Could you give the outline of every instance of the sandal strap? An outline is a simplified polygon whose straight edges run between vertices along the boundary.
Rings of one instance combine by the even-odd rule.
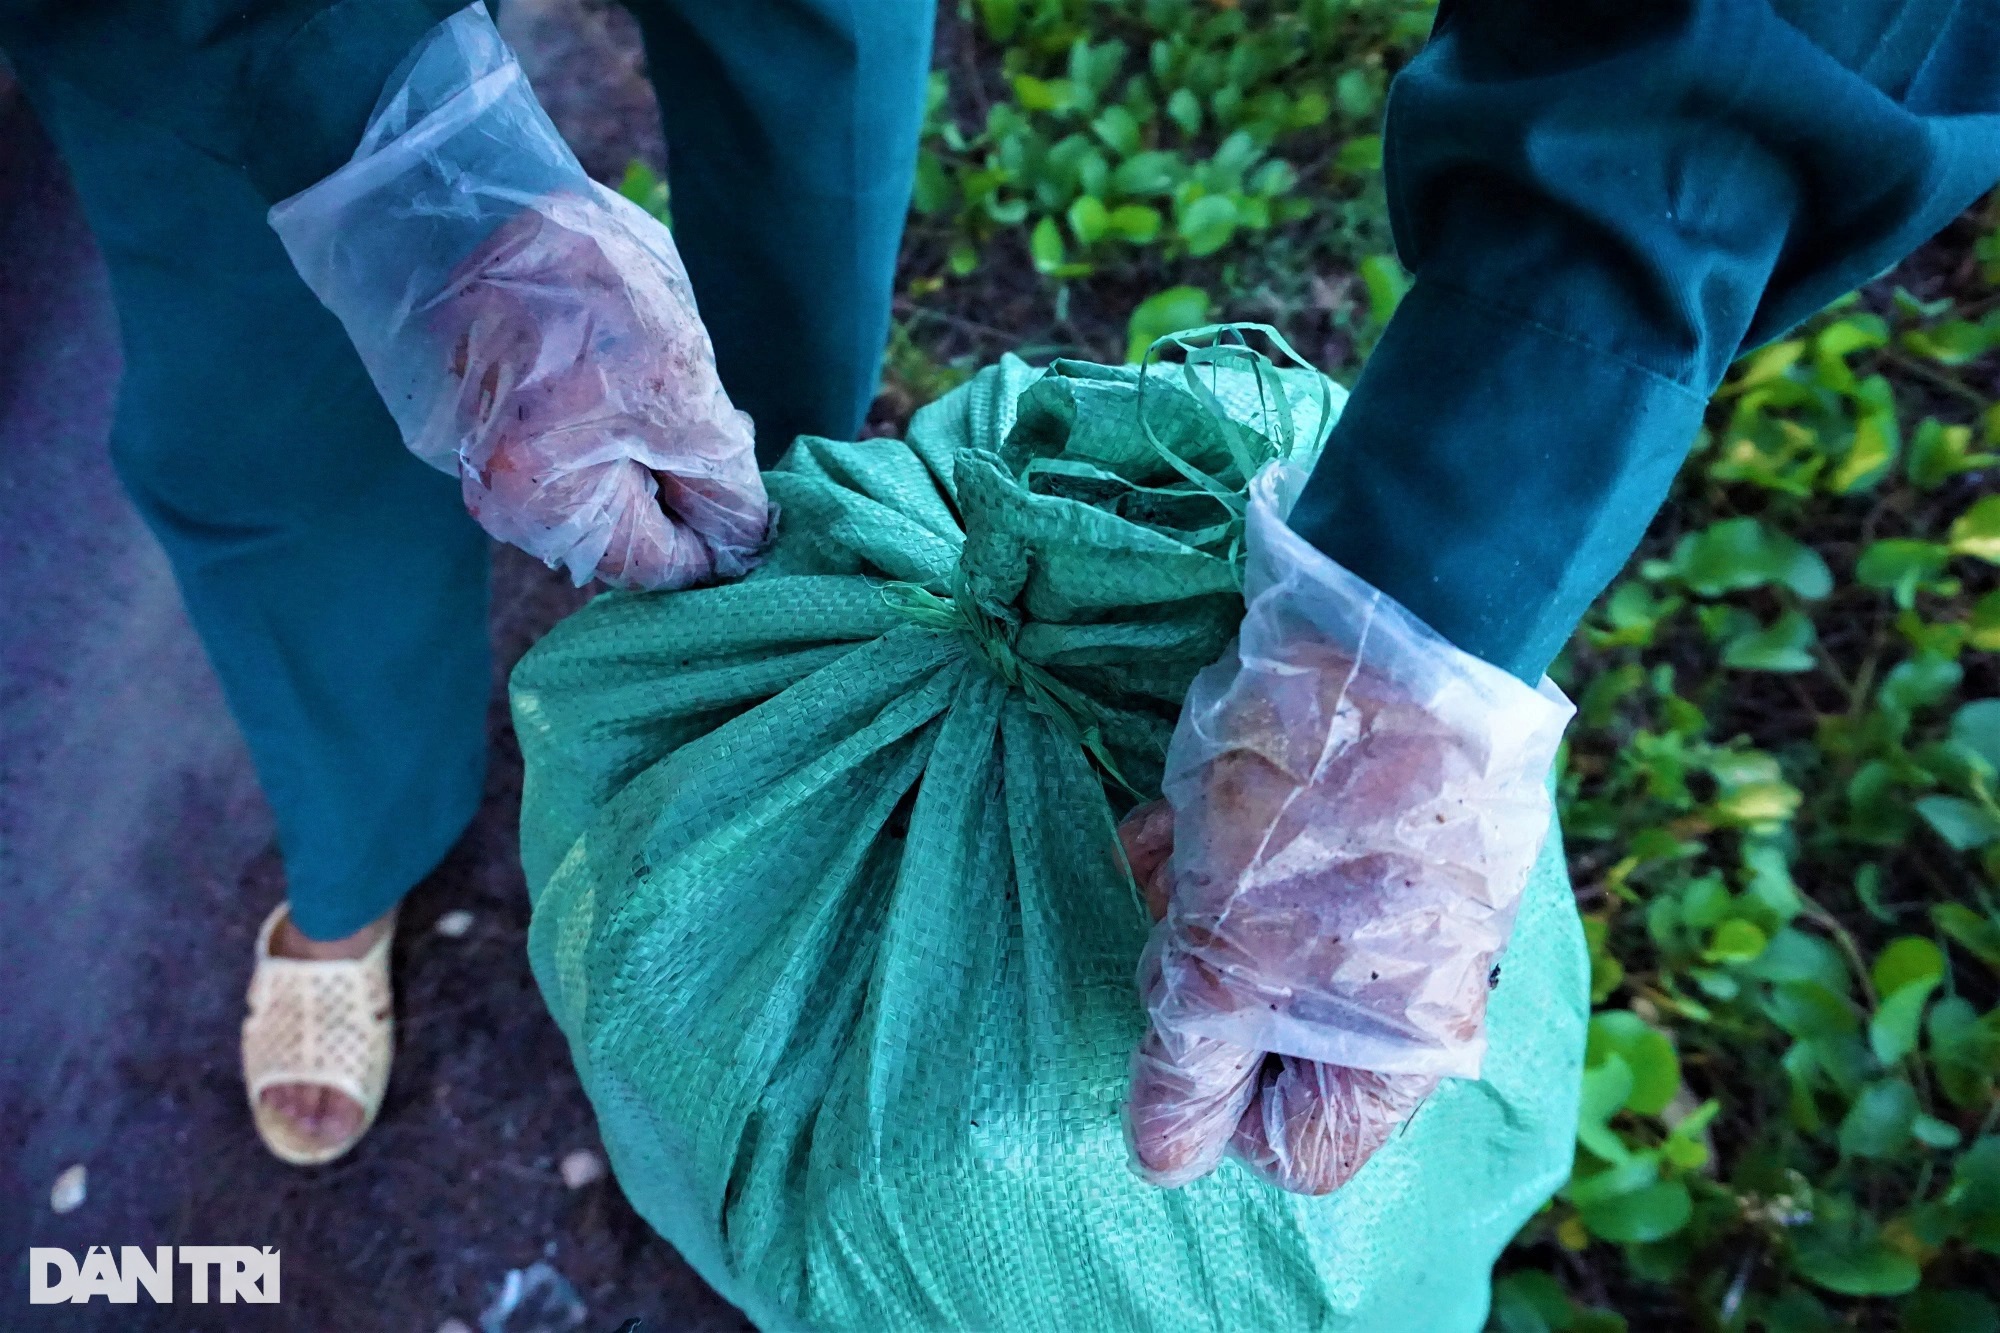
[[[359,959],[315,960],[271,957],[268,946],[270,937],[285,908],[278,908],[259,933],[257,959],[248,994],[249,1012],[244,1022],[244,1074],[252,1101],[271,1085],[293,1083],[323,1086],[351,1097],[371,1119],[385,1091],[390,1066],[393,1025],[388,934]]]

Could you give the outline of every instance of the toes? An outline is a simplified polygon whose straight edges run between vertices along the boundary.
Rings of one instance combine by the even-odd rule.
[[[323,1090],[322,1141],[330,1145],[345,1140],[361,1128],[364,1116],[362,1108],[351,1099],[335,1091]]]
[[[330,1147],[348,1138],[362,1126],[363,1109],[350,1098],[334,1090],[311,1084],[280,1084],[264,1090],[259,1099],[268,1110],[288,1123],[296,1134],[316,1147]]]

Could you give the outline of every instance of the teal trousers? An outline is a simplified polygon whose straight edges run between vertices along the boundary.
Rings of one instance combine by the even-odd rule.
[[[0,0],[0,38],[39,117],[66,160],[109,270],[126,362],[111,444],[118,475],[161,543],[249,746],[276,817],[295,923],[310,937],[339,938],[383,913],[443,858],[482,796],[489,689],[486,538],[461,508],[457,483],[410,457],[339,325],[300,282],[264,217],[269,203],[339,165],[388,72],[434,15],[408,0],[345,0],[326,6],[139,0],[58,5]],[[676,233],[731,396],[754,417],[766,462],[801,432],[852,438],[873,395],[922,111],[933,11],[923,0],[635,1],[668,132]],[[286,62],[306,71],[287,92],[312,104],[271,115],[271,82],[215,76],[215,71],[270,70]],[[293,123],[311,128],[299,152],[258,152]]]

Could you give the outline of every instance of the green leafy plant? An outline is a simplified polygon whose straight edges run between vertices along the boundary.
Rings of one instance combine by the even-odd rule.
[[[2000,808],[1995,802],[2000,736],[1990,603],[2000,551],[1993,396],[2000,342],[1965,309],[2000,306],[1990,289],[1923,303],[1895,290],[1844,299],[1793,336],[1747,357],[1716,396],[1705,435],[1643,555],[1593,612],[1559,669],[1582,690],[1561,792],[1576,881],[1587,903],[1595,1004],[1574,1175],[1556,1203],[1522,1236],[1517,1255],[1567,1254],[1599,1273],[1613,1309],[1674,1307],[1670,1326],[1739,1329],[1995,1327],[1996,1311],[1976,1274],[1992,1271],[2000,1157],[2000,1009],[1994,1006],[2000,963]],[[1523,1320],[1512,1297],[1495,1305],[1497,1327]]]
[[[965,58],[944,60],[932,77],[912,215],[912,315],[953,310],[961,296],[1022,264],[1054,293],[1055,323],[1103,356],[1116,352],[1075,326],[1069,288],[1118,292],[1121,308],[1189,286],[1224,295],[1207,314],[1272,322],[1294,335],[1323,320],[1362,347],[1373,337],[1408,281],[1390,257],[1380,182],[1380,114],[1389,76],[1421,44],[1433,7],[1421,0],[978,0],[960,5],[947,37]],[[1359,273],[1361,282],[1331,286],[1315,280],[1330,267]]]

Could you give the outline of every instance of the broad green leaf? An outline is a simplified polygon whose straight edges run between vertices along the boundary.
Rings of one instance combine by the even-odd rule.
[[[1150,205],[1126,204],[1111,210],[1107,221],[1112,234],[1133,244],[1142,245],[1152,242],[1159,234],[1163,224],[1161,213]]]
[[[1774,986],[1766,1002],[1766,1009],[1773,1021],[1799,1039],[1809,1041],[1857,1033],[1861,1023],[1851,1003],[1838,994],[1815,981],[1784,981]]]
[[[1756,958],[1768,944],[1765,932],[1751,922],[1739,919],[1732,919],[1721,922],[1712,933],[1702,955],[1708,961],[1722,963],[1744,963]]]
[[[672,224],[669,185],[648,164],[634,159],[628,165],[618,187],[619,194],[637,204],[657,220],[671,228]],[[923,160],[928,159],[935,165],[935,156],[924,152],[919,159],[919,184],[921,182]]]
[[[1919,590],[1943,574],[1950,560],[1950,550],[1942,544],[1918,540],[1897,538],[1876,541],[1865,549],[1857,562],[1856,577],[1864,586],[1891,591],[1898,607],[1911,608]]]
[[[1579,1210],[1579,1215],[1591,1234],[1608,1241],[1627,1244],[1657,1241],[1675,1234],[1686,1225],[1692,1213],[1691,1200],[1686,1186],[1678,1180],[1665,1180],[1640,1190],[1618,1196]]]
[[[1797,1269],[1800,1274],[1821,1287],[1839,1294],[1858,1297],[1897,1295],[1912,1291],[1921,1281],[1921,1270],[1914,1260],[1878,1239],[1866,1245],[1843,1249],[1802,1246],[1797,1257]]]
[[[1984,496],[1952,522],[1948,535],[1949,544],[1954,554],[1971,556],[2000,565],[2000,494]]]
[[[1030,236],[1030,254],[1036,268],[1045,274],[1052,273],[1065,263],[1066,253],[1061,234],[1054,220],[1045,216],[1037,224]]]
[[[1804,908],[1784,850],[1768,842],[1749,842],[1743,850],[1742,861],[1746,876],[1744,892],[1749,902],[1762,909],[1765,924],[1774,929],[1792,921]]]
[[[927,149],[919,154],[913,190],[912,207],[919,213],[926,216],[934,216],[947,211],[957,202],[956,189],[943,164],[935,153]]]
[[[1861,314],[1835,321],[1821,329],[1814,339],[1814,349],[1821,356],[1843,357],[1855,351],[1882,347],[1888,342],[1888,326],[1881,317],[1873,314]]]
[[[1871,863],[1858,868],[1854,880],[1855,896],[1874,919],[1893,925],[1895,921],[1895,915],[1883,905],[1880,898],[1882,873],[1879,865]]]
[[[1141,127],[1131,111],[1122,106],[1112,105],[1092,122],[1092,129],[1103,143],[1122,158],[1137,152],[1141,145]]]
[[[1190,90],[1184,87],[1176,89],[1168,99],[1166,110],[1168,116],[1181,130],[1184,135],[1191,138],[1200,132],[1203,119],[1203,111],[1200,99]]]
[[[1973,1246],[1990,1254],[2000,1254],[2000,1136],[1988,1135],[1980,1138],[1955,1161],[1951,1188],[1946,1195],[1946,1203],[1954,1216],[1958,1234]]]
[[[1916,811],[1946,843],[1956,850],[1965,851],[1980,848],[2000,838],[2000,817],[1993,810],[1969,800],[1947,795],[1929,795],[1915,801]]]
[[[1624,980],[1625,968],[1608,947],[1608,924],[1603,917],[1594,915],[1583,918],[1584,930],[1590,953],[1591,971],[1591,992],[1593,1005],[1600,1004],[1611,995]]]
[[[1380,135],[1363,135],[1347,139],[1334,160],[1336,169],[1346,173],[1357,174],[1382,170],[1383,147]]]
[[[1650,646],[1661,623],[1684,605],[1684,600],[1677,596],[1656,594],[1650,586],[1638,579],[1629,579],[1619,584],[1602,604],[1603,614],[1608,630],[1591,632],[1592,643],[1597,647]],[[1642,677],[1637,664],[1628,664],[1635,681]]]
[[[1903,334],[1901,341],[1911,350],[1941,364],[1952,366],[1964,365],[1978,359],[2000,344],[2000,324],[1991,325],[1958,319],[1943,322],[1926,329],[1912,330]]]
[[[1905,470],[1912,483],[1924,490],[1935,489],[1955,475],[2000,463],[2000,454],[1972,450],[1972,429],[1964,425],[1944,425],[1934,418],[1926,418],[1918,427],[1911,441]]]
[[[1660,1163],[1657,1154],[1648,1152],[1633,1154],[1605,1169],[1574,1177],[1564,1189],[1565,1196],[1577,1207],[1590,1206],[1618,1196],[1646,1188],[1659,1179]]]
[[[1499,1333],[1559,1333],[1567,1328],[1570,1320],[1570,1303],[1554,1277],[1540,1271],[1528,1270],[1513,1273],[1495,1281],[1493,1288],[1492,1322],[1489,1327]]]
[[[1797,1286],[1789,1286],[1759,1308],[1753,1293],[1746,1307],[1758,1311],[1763,1333],[1842,1333],[1846,1326],[1834,1318],[1818,1300]]]
[[[1021,0],[979,0],[979,13],[987,35],[996,42],[1007,43],[1015,34],[1020,20]]]
[[[1879,706],[1904,720],[1917,711],[1945,701],[1959,688],[1963,678],[1963,667],[1955,661],[1932,654],[1920,653],[1897,665],[1888,673],[1877,696]]]
[[[1368,294],[1371,320],[1378,326],[1387,324],[1411,284],[1411,280],[1393,255],[1369,255],[1361,261],[1358,268]]]
[[[1682,1171],[1698,1170],[1706,1166],[1710,1154],[1703,1135],[1707,1127],[1721,1112],[1721,1102],[1711,1098],[1675,1124],[1660,1149],[1667,1160]]]
[[[1846,834],[1849,838],[1880,846],[1899,847],[1908,837],[1909,813],[1898,767],[1884,760],[1870,760],[1859,768],[1848,781],[1845,792],[1848,809]]]
[[[1867,487],[1880,480],[1894,463],[1899,452],[1899,431],[1892,411],[1867,413],[1858,419],[1850,447],[1828,478],[1828,487],[1836,494],[1849,494]]]
[[[1297,184],[1297,171],[1290,163],[1280,159],[1274,159],[1258,167],[1248,181],[1248,189],[1253,195],[1266,198],[1275,197],[1289,192]]]
[[[1093,196],[1085,195],[1077,199],[1067,211],[1067,220],[1071,232],[1080,246],[1089,247],[1105,237],[1110,229],[1110,215],[1102,201]]]
[[[1727,668],[1784,673],[1796,673],[1811,670],[1816,663],[1810,648],[1817,639],[1813,621],[1797,610],[1786,610],[1768,627],[1755,628],[1733,635],[1723,647],[1722,663]]]
[[[1857,1034],[1831,1034],[1815,1039],[1808,1045],[1816,1067],[1842,1096],[1851,1099],[1858,1097],[1863,1087],[1879,1068],[1864,1040]]]
[[[1919,1114],[1913,1123],[1913,1137],[1926,1146],[1942,1150],[1955,1149],[1963,1140],[1963,1136],[1956,1126],[1948,1122],[1929,1115]]]
[[[1942,981],[1940,976],[1934,975],[1910,981],[1895,990],[1885,993],[1870,1023],[1870,1046],[1876,1057],[1885,1065],[1893,1065],[1916,1049],[1923,1009],[1929,997]]]
[[[1050,112],[1071,108],[1075,100],[1076,90],[1067,79],[1046,80],[1022,73],[1013,77],[1012,86],[1016,101],[1024,110]]]
[[[1737,364],[1740,372],[1728,388],[1730,392],[1740,393],[1780,377],[1797,364],[1806,349],[1804,340],[1792,339],[1767,345]]]
[[[1620,703],[1644,684],[1643,672],[1636,664],[1628,664],[1600,673],[1590,680],[1577,702],[1578,717],[1584,726],[1594,729],[1602,729],[1610,723]]]
[[[1974,606],[1968,621],[1968,642],[1972,647],[1989,652],[2000,651],[2000,588],[1980,598]]]
[[[1621,1056],[1610,1052],[1600,1062],[1584,1070],[1579,1114],[1578,1141],[1606,1162],[1618,1163],[1627,1159],[1629,1152],[1615,1131],[1609,1128],[1608,1121],[1625,1105],[1635,1085],[1634,1073]]]
[[[1982,915],[1959,903],[1946,903],[1931,907],[1931,917],[1940,930],[1996,972],[2000,972],[2000,919]]]
[[[1791,818],[1799,806],[1802,796],[1797,788],[1779,779],[1744,784],[1727,790],[1710,808],[1717,821],[1735,827],[1768,830]]]
[[[1832,575],[1822,558],[1802,544],[1750,517],[1723,520],[1683,538],[1676,548],[1669,567],[1692,591],[1707,597],[1774,584],[1784,585],[1805,599],[1823,598],[1832,588]]]
[[[1950,731],[1951,738],[1983,758],[1995,769],[2000,769],[2000,699],[1980,699],[1963,704],[1953,716]]]
[[[1635,1014],[1625,1010],[1611,1010],[1592,1015],[1585,1058],[1587,1068],[1614,1054],[1621,1058],[1632,1075],[1631,1088],[1623,1102],[1623,1108],[1643,1115],[1657,1115],[1663,1112],[1680,1087],[1680,1065],[1671,1040]]]
[[[1871,980],[1878,994],[1886,997],[1914,982],[1940,982],[1946,972],[1946,960],[1936,944],[1927,938],[1919,936],[1905,936],[1892,941],[1877,956],[1871,970]]]
[[[1178,286],[1157,293],[1143,301],[1133,310],[1128,323],[1127,362],[1133,364],[1141,362],[1148,348],[1160,338],[1189,329],[1201,327],[1209,322],[1210,300],[1208,293],[1198,287]]]
[[[2000,1009],[1981,1017],[1970,1002],[1961,996],[1946,996],[1931,1008],[1928,1026],[1930,1055],[1939,1085],[1954,1104],[1967,1109],[1983,1109],[1992,1097],[1996,1079],[2000,1079]]]
[[[1190,254],[1198,257],[1213,253],[1227,244],[1234,235],[1238,224],[1238,215],[1235,203],[1227,195],[1206,195],[1197,199],[1180,211],[1177,222],[1178,233],[1187,246]]]
[[[1747,974],[1771,982],[1811,982],[1836,999],[1850,993],[1853,981],[1840,951],[1821,936],[1788,926],[1777,932],[1763,953],[1745,969]]]
[[[1352,68],[1345,71],[1336,79],[1334,99],[1341,110],[1353,120],[1371,117],[1379,106],[1383,94],[1380,72],[1361,68]]]
[[[1818,1138],[1825,1127],[1814,1094],[1819,1081],[1819,1066],[1809,1042],[1797,1042],[1787,1049],[1779,1063],[1787,1077],[1789,1096],[1788,1110],[1792,1123],[1803,1132]]]
[[[1186,165],[1178,155],[1172,152],[1155,150],[1135,154],[1119,164],[1111,175],[1112,188],[1124,197],[1137,198],[1163,196],[1171,193],[1185,175]]]
[[[1919,1107],[1915,1093],[1908,1083],[1899,1079],[1884,1079],[1867,1086],[1849,1109],[1839,1129],[1841,1151],[1848,1156],[1875,1158],[1892,1156],[1908,1144]]]
[[[1308,90],[1299,96],[1293,104],[1288,119],[1289,127],[1296,129],[1305,129],[1323,124],[1331,117],[1332,107],[1330,99],[1324,94],[1315,90]]]
[[[1926,300],[1918,298],[1898,283],[1891,291],[1891,300],[1896,309],[1902,313],[1915,319],[1927,321],[1935,319],[1951,311],[1954,303],[1951,297],[1947,296]]]

